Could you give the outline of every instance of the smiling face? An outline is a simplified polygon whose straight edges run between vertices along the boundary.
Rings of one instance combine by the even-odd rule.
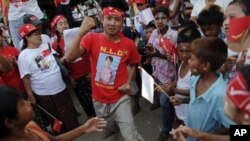
[[[56,29],[55,27],[56,31],[57,31],[61,34],[63,34],[63,31],[67,29],[69,29],[69,25],[67,19],[65,18],[63,18],[59,20],[56,25]]]
[[[120,32],[123,26],[123,24],[124,18],[122,17],[117,16],[113,15],[107,15],[103,17],[103,24],[104,32],[110,36],[113,36]]]
[[[201,72],[203,68],[201,63],[202,63],[198,57],[193,53],[191,53],[190,59],[188,61],[189,67],[191,71],[191,72],[193,75],[197,75],[201,74]]]

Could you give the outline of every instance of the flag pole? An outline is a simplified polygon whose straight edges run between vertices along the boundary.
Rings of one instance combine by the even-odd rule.
[[[58,119],[51,114],[43,108],[41,106],[37,105],[35,106],[38,107],[40,109],[52,118],[58,120]]]

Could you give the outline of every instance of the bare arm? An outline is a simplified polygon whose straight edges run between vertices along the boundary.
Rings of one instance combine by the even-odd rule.
[[[202,132],[199,132],[199,135],[197,139],[199,140],[206,141],[230,141],[230,139],[229,135],[219,135]]]
[[[189,96],[190,94],[190,90],[187,90],[175,88],[173,89],[173,93],[178,94],[185,96]]]
[[[30,100],[32,104],[36,104],[36,101],[33,93],[32,90],[30,82],[30,75],[28,74],[24,76],[22,80],[27,94],[28,95],[28,99]]]
[[[7,17],[8,14],[9,0],[2,0],[2,8],[1,6],[2,10],[2,14],[5,27],[8,28],[8,15]]]
[[[170,12],[170,19],[174,18],[177,14],[180,9],[181,4],[180,1],[181,0],[175,0],[175,4],[173,9],[174,10]]]
[[[63,134],[59,135],[55,137],[54,137],[49,134],[47,134],[49,138],[53,141],[70,141],[75,139],[81,135],[87,133],[93,132],[96,131],[100,132],[104,129],[101,129],[106,126],[107,122],[105,121],[104,120],[104,119],[96,117],[94,117],[90,119],[82,125],[77,128],[74,129],[70,131]]]
[[[79,57],[85,52],[84,48],[80,47],[80,43],[81,39],[85,34],[89,32],[91,28],[95,26],[95,24],[94,19],[89,17],[85,17],[79,29],[79,31],[77,35],[73,41],[72,42],[71,48],[70,48],[69,52],[66,53],[64,57],[63,57],[61,61],[63,62],[64,60],[69,63],[72,62]]]
[[[13,67],[4,56],[0,55],[0,72],[2,73],[10,71]]]
[[[134,64],[135,65],[130,65],[128,71],[128,78],[127,83],[130,84],[131,84],[131,82],[135,74],[136,65]]]
[[[135,73],[136,65],[134,64],[135,65],[130,65],[128,68],[128,78],[126,83],[118,88],[119,91],[125,94],[127,94],[131,87],[131,83],[134,75]]]

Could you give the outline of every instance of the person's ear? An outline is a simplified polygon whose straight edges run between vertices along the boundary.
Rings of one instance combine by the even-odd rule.
[[[30,37],[28,36],[23,37],[29,42],[30,41]]]
[[[11,129],[15,128],[15,124],[14,121],[8,118],[4,120],[6,121],[4,123],[7,128]]]
[[[207,71],[211,68],[211,64],[209,62],[205,61],[202,63],[203,71]]]

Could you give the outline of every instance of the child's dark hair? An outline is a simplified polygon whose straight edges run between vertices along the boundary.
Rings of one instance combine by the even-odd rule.
[[[17,118],[18,110],[17,112],[18,104],[18,100],[22,98],[20,96],[16,89],[9,86],[6,86],[2,85],[1,87],[0,85],[0,132],[0,139],[3,138],[9,134],[10,134],[10,130],[6,127],[5,123],[7,119],[15,119]]]
[[[191,42],[196,39],[201,37],[201,35],[198,29],[196,28],[191,27],[187,27],[185,28],[178,33],[177,42],[177,43],[186,42]]]
[[[102,9],[106,7],[114,7],[119,9],[125,12],[126,11],[129,9],[127,2],[124,0],[100,0],[99,4]]]
[[[163,6],[159,6],[157,7],[153,10],[153,14],[154,16],[159,13],[161,12],[164,13],[168,18],[169,16],[169,9]]]
[[[144,27],[144,29],[152,28],[156,28],[155,24],[154,24],[150,22],[149,24]]]
[[[248,0],[235,0],[231,2],[230,1],[229,5],[236,4],[237,4],[241,7],[243,12],[247,15],[250,15],[250,1]]]
[[[195,56],[199,58],[200,61],[206,62],[210,63],[211,69],[213,71],[217,71],[226,60],[227,58],[227,47],[226,43],[222,40],[216,37],[208,37],[204,38],[201,38],[197,39],[192,42],[191,47],[192,52]]]
[[[221,12],[221,8],[219,6],[215,5],[212,5],[207,9],[202,10],[198,16],[197,22],[200,26],[203,25],[210,25],[215,24],[221,26],[223,22],[224,18],[224,14]]]

